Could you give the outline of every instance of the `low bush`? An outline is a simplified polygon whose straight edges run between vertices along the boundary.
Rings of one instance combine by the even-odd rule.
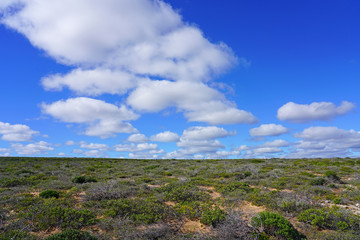
[[[210,197],[206,194],[206,193],[199,190],[199,188],[191,183],[179,183],[175,182],[177,183],[171,183],[167,185],[160,188],[159,191],[164,193],[164,195],[165,199],[169,201],[184,202],[190,202],[194,201],[203,200]]]
[[[166,218],[170,216],[170,213],[174,213],[174,211],[170,209],[170,207],[162,204],[154,198],[149,198],[145,199],[124,199],[112,200],[107,203],[107,210],[105,211],[106,215],[113,217],[127,217],[137,223],[144,223],[148,224],[157,222]]]
[[[315,209],[309,209],[302,212],[298,215],[298,220],[318,227],[322,229],[339,230],[347,230],[360,231],[360,217],[338,207],[331,207],[333,208]]]
[[[214,227],[216,227],[216,225],[225,219],[226,213],[226,212],[218,207],[219,206],[211,207],[207,206],[202,212],[202,216],[200,220],[200,222],[206,225],[210,225]]]
[[[39,197],[44,198],[59,198],[59,196],[60,196],[58,191],[52,190],[46,190],[42,192],[39,195]]]
[[[304,236],[296,230],[290,222],[282,216],[276,213],[270,212],[262,212],[257,215],[258,216],[253,217],[251,221],[252,225],[260,231],[262,230],[267,234],[278,239],[283,240],[289,240],[287,239],[298,240],[305,239],[305,236]]]
[[[310,181],[310,185],[315,186],[319,186],[323,185],[327,182],[326,179],[322,178],[316,178]]]
[[[25,231],[19,230],[10,230],[12,231],[7,231],[3,233],[0,234],[0,240],[37,240],[38,238],[32,235]]]
[[[90,233],[83,231],[71,229],[67,229],[60,233],[54,234],[44,239],[47,240],[97,240],[97,238],[91,235],[90,234]]]
[[[334,181],[339,182],[340,182],[340,177],[338,176],[337,175],[335,171],[326,171],[325,174],[326,177]]]
[[[42,204],[31,206],[26,212],[21,214],[24,219],[29,221],[35,226],[35,230],[46,230],[51,227],[59,227],[63,229],[68,228],[79,229],[83,227],[92,225],[97,222],[95,214],[88,210],[78,209],[71,208],[63,206],[53,198],[45,199],[44,203]]]
[[[73,178],[72,181],[74,183],[79,183],[81,184],[86,183],[97,182],[97,181],[94,177],[90,176],[77,176]]]

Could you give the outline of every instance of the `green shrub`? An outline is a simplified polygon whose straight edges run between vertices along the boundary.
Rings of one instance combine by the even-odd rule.
[[[59,198],[59,192],[54,190],[46,190],[42,192],[39,195],[39,197],[44,198]]]
[[[92,225],[96,223],[96,215],[88,210],[79,209],[75,209],[63,206],[53,198],[45,199],[44,203],[42,204],[31,206],[29,208],[25,213],[21,214],[22,217],[34,223],[35,227],[40,230],[45,230],[51,227],[70,228],[79,229],[83,227]]]
[[[54,234],[44,239],[47,240],[97,240],[97,238],[91,235],[87,232],[71,229],[67,229],[60,233]]]
[[[326,177],[334,180],[335,181],[340,181],[340,177],[338,176],[337,175],[335,171],[326,171],[325,174]]]
[[[286,240],[290,239],[295,240],[299,240],[305,238],[304,236],[295,229],[289,221],[282,216],[276,213],[270,212],[264,212],[260,213],[256,216],[252,218],[251,222],[254,227],[260,230],[262,228],[265,233],[271,236],[281,240]]]
[[[323,185],[327,182],[326,179],[322,178],[317,178],[315,179],[314,179],[310,181],[310,185],[315,186]]]
[[[21,179],[5,179],[4,181],[3,179],[2,186],[5,187],[15,187],[21,185],[25,184],[23,183],[25,182]]]
[[[105,211],[106,215],[113,217],[119,216],[120,217],[127,217],[137,223],[144,223],[148,224],[158,222],[158,221],[166,218],[170,215],[171,209],[167,206],[162,204],[154,198],[149,198],[145,199],[122,199],[112,200],[107,203],[108,210]]]
[[[90,176],[77,176],[73,178],[72,181],[74,183],[80,183],[80,184],[93,182],[97,182],[97,181],[94,177]]]
[[[25,231],[19,230],[10,230],[12,231],[7,231],[1,234],[0,235],[0,240],[34,240],[39,239]]]
[[[209,207],[202,212],[202,216],[200,220],[200,222],[206,225],[210,225],[214,227],[219,223],[224,220],[226,215],[225,214],[226,212],[218,207],[219,206],[215,206],[214,208]]]
[[[298,219],[299,221],[311,224],[311,225],[316,226],[322,229],[339,230],[347,230],[360,231],[360,217],[344,210],[337,207],[331,207],[333,208],[319,209],[309,209],[304,211],[299,214]]]
[[[159,191],[164,193],[164,195],[165,199],[169,201],[184,202],[190,202],[194,201],[203,200],[207,198],[209,196],[204,192],[202,192],[198,189],[199,188],[191,183],[172,183],[167,185],[160,188]]]

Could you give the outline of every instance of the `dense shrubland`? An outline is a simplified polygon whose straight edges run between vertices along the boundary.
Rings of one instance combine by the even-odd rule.
[[[122,239],[293,239],[360,239],[360,159],[303,159],[289,160],[285,159],[215,160],[142,160],[96,159],[10,158],[0,158],[0,240],[11,239],[46,239],[50,240],[71,239],[87,240]]]

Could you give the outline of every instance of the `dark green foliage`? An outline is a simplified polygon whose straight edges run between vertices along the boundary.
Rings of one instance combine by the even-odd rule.
[[[39,197],[44,198],[59,198],[59,196],[60,196],[58,191],[52,190],[46,190],[42,192],[39,195]]]
[[[338,176],[337,175],[335,171],[329,171],[331,170],[327,171],[326,170],[325,175],[326,177],[331,179],[335,181],[339,181],[338,182],[340,181],[340,177]]]
[[[252,190],[254,189],[250,188],[249,184],[248,184],[244,182],[231,182],[223,186],[218,187],[219,191],[224,194],[232,192],[239,190],[241,190],[247,193],[254,191]]]
[[[300,240],[306,237],[304,237],[304,236],[295,229],[289,221],[282,216],[276,213],[270,212],[264,212],[260,213],[256,216],[252,218],[251,222],[253,226],[260,230],[263,229],[264,232],[269,235],[281,240]]]
[[[15,187],[23,184],[24,182],[23,180],[19,179],[6,179],[4,180],[3,180],[1,185],[4,187]]]
[[[157,222],[166,218],[170,216],[170,213],[175,213],[168,206],[164,205],[155,199],[151,198],[145,199],[125,199],[111,200],[108,204],[108,209],[106,212],[106,214],[112,217],[127,217],[137,223],[144,223],[148,224]]]
[[[326,179],[322,178],[317,178],[315,179],[314,179],[310,181],[310,185],[315,186],[323,185],[327,182]]]
[[[344,210],[337,207],[321,209],[310,209],[306,210],[299,214],[298,219],[300,221],[305,222],[323,229],[340,230],[347,230],[360,231],[360,217]]]
[[[206,193],[200,191],[197,186],[196,186],[191,183],[171,183],[159,189],[159,191],[164,193],[164,195],[165,199],[169,201],[184,202],[188,202],[202,200],[206,199],[208,197]]]
[[[0,235],[0,240],[36,240],[39,239],[25,231],[19,230],[12,230],[10,231],[5,232],[1,234]]]
[[[210,225],[214,227],[219,223],[225,219],[226,213],[225,211],[216,206],[214,208],[208,206],[207,208],[206,206],[202,213],[202,218],[201,216],[200,222],[206,225]]]
[[[91,235],[87,232],[71,229],[67,229],[60,233],[55,234],[46,238],[45,240],[97,240],[97,238]]]
[[[79,229],[85,226],[92,225],[96,223],[96,218],[95,214],[88,210],[80,209],[76,209],[63,206],[58,202],[54,201],[54,198],[46,199],[43,204],[32,206],[24,213],[22,215],[25,219],[30,220],[35,224],[36,229],[45,230],[51,227],[70,228]]]
[[[72,181],[72,182],[76,183],[80,183],[81,184],[86,183],[97,182],[97,181],[94,177],[90,176],[77,176],[73,178]]]

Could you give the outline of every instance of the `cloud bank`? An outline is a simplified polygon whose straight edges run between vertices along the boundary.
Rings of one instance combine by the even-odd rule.
[[[306,104],[297,104],[293,102],[289,102],[278,109],[277,116],[279,120],[288,121],[298,123],[302,123],[314,121],[318,120],[323,121],[330,120],[338,116],[343,115],[355,108],[355,104],[351,103],[352,102],[343,101],[340,106],[336,107],[336,105],[330,102],[314,102],[308,105]]]
[[[60,63],[73,67],[70,72],[45,76],[41,81],[45,90],[58,91],[68,88],[80,96],[99,96],[103,94],[115,94],[125,96],[126,100],[123,103],[140,113],[147,112],[158,112],[169,107],[174,107],[183,114],[188,121],[203,122],[213,125],[221,124],[256,123],[256,118],[251,113],[238,109],[234,103],[227,100],[223,94],[208,84],[213,78],[223,73],[239,61],[225,43],[212,43],[207,39],[199,28],[184,22],[178,12],[174,11],[171,6],[160,0],[79,0],[75,1],[67,0],[37,1],[33,0],[7,0],[0,5],[1,23],[21,33],[36,47],[40,49]],[[120,132],[134,132],[129,123],[97,119],[99,123],[91,125],[84,134],[91,136],[108,137]],[[59,102],[43,106],[45,112],[65,122],[69,122],[49,109],[52,105],[59,107]],[[95,120],[90,117],[80,122],[92,122]],[[103,133],[100,126],[109,129]],[[116,131],[118,127],[123,130]]]

